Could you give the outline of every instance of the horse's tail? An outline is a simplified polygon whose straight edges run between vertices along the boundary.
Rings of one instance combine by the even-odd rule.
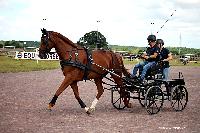
[[[115,54],[117,58],[120,68],[122,72],[125,77],[130,78],[131,76],[131,75],[127,70],[124,65],[122,58],[123,57],[119,54]]]
[[[125,77],[130,78],[131,78],[131,75],[124,66],[124,65],[120,68],[122,69],[122,73],[123,73]]]

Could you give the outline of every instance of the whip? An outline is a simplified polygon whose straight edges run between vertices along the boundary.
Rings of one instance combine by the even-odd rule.
[[[169,20],[168,18],[164,23],[156,33],[158,34],[165,25]],[[172,14],[169,16],[172,17],[176,11],[175,9],[173,13],[172,11]]]

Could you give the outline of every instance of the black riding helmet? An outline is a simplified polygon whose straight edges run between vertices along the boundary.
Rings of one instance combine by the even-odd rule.
[[[156,41],[156,36],[154,35],[149,35],[147,38],[148,41]]]
[[[157,39],[156,42],[156,44],[159,44],[164,45],[164,41],[161,39]]]

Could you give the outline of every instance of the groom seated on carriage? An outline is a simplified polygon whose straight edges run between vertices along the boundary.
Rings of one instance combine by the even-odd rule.
[[[160,51],[159,50],[160,61],[162,61],[162,70],[163,80],[168,80],[169,74],[169,67],[170,69],[169,61],[172,60],[172,55],[170,51],[166,48],[164,46],[164,41],[161,39],[157,39],[156,44],[158,46]]]

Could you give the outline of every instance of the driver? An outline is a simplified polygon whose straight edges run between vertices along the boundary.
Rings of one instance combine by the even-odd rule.
[[[143,82],[147,71],[150,67],[151,69],[151,66],[155,64],[158,59],[159,49],[156,44],[156,36],[154,35],[149,35],[147,38],[149,47],[147,48],[146,53],[142,54],[141,57],[141,58],[145,59],[134,66],[136,67],[133,68],[131,74],[133,79],[134,77],[135,79],[138,70],[142,70],[141,74],[139,78],[141,82]]]
[[[161,39],[157,39],[156,44],[159,48],[160,50],[159,54],[160,56],[161,61],[164,61],[163,70],[163,80],[168,80],[169,74],[169,69],[170,65],[169,64],[169,60],[172,60],[172,55],[168,49],[166,48],[164,48],[164,41]]]

